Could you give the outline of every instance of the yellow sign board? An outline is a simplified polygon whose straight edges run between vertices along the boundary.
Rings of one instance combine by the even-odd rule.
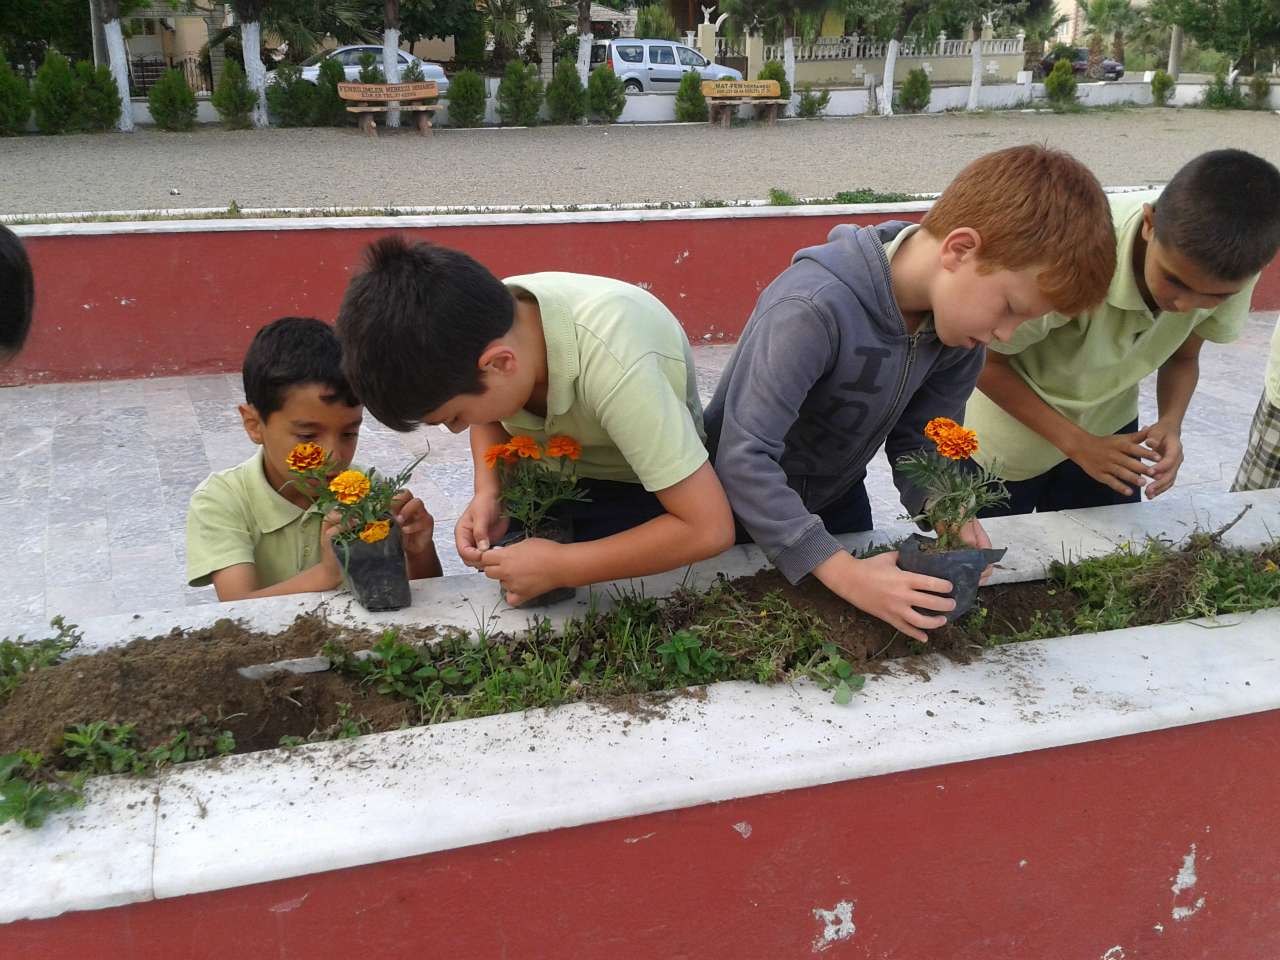
[[[770,97],[777,98],[780,94],[780,84],[775,80],[740,81],[724,80],[718,81],[702,81],[702,92],[704,96],[721,97]]]
[[[418,82],[395,84],[373,84],[341,83],[336,86],[341,99],[359,101],[408,101],[439,96],[435,80]]]

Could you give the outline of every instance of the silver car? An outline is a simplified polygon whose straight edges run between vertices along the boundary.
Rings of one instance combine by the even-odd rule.
[[[359,58],[366,53],[373,53],[376,59],[375,66],[380,70],[383,66],[383,50],[382,46],[366,45],[354,45],[319,52],[302,64],[302,77],[312,83],[317,83],[320,62],[331,57],[343,65],[347,82],[357,82],[360,69]],[[398,59],[402,76],[411,63],[418,62],[421,66],[425,80],[435,80],[440,95],[446,95],[450,83],[443,70],[438,64],[422,61],[401,49]]]
[[[722,66],[710,61],[697,51],[683,44],[666,40],[626,38],[593,43],[591,69],[602,63],[608,63],[624,85],[627,94],[648,93],[675,93],[685,73],[696,70],[704,80],[743,80],[738,70]]]

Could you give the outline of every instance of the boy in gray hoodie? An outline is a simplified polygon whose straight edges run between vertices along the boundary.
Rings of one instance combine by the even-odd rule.
[[[898,459],[925,447],[924,426],[938,416],[960,421],[983,364],[985,343],[1006,340],[1019,324],[1052,310],[1073,315],[1103,299],[1115,266],[1115,238],[1106,197],[1092,173],[1066,153],[1028,145],[985,155],[964,168],[918,225],[895,221],[873,227],[837,226],[824,244],[798,251],[789,267],[762,294],[706,412],[706,430],[715,468],[738,520],[740,540],[753,539],[792,584],[813,575],[841,597],[921,642],[946,619],[914,610],[946,611],[955,607],[946,581],[897,569],[895,552],[858,560],[843,550],[834,535],[873,528],[864,482],[867,463],[884,445],[906,510],[917,516],[926,496],[895,469]],[[991,544],[976,519],[959,532],[978,547]]]

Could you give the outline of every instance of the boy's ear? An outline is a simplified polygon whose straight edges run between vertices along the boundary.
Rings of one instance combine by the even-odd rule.
[[[967,262],[976,259],[982,246],[981,237],[975,229],[968,227],[960,227],[953,230],[943,239],[940,250],[941,264],[947,271],[954,271]]]
[[[247,434],[255,444],[262,446],[265,442],[265,421],[260,416],[254,406],[246,403],[240,403],[237,408],[242,418],[242,422]]]
[[[1142,237],[1145,242],[1150,242],[1154,235],[1154,208],[1148,203],[1143,203],[1143,210]]]
[[[479,370],[483,373],[492,373],[496,375],[509,375],[515,373],[519,366],[517,354],[511,345],[502,340],[496,340],[491,342],[481,354],[477,363]]]

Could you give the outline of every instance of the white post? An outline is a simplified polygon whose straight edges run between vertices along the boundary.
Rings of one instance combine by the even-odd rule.
[[[746,52],[748,64],[746,80],[753,80],[757,78],[759,71],[763,68],[764,60],[764,46],[762,34],[749,32],[746,43]]]
[[[1175,25],[1172,29],[1171,35],[1168,71],[1169,75],[1175,80],[1179,78],[1181,70],[1182,49],[1183,41],[1183,28]]]
[[[119,19],[114,19],[103,25],[111,72],[116,83],[118,93],[121,99],[121,113],[116,127],[123,132],[133,132],[134,124],[128,80],[128,69],[127,58]]]
[[[577,68],[580,80],[585,88],[588,83],[590,71],[590,58],[593,41],[593,36],[590,32],[579,36],[577,59]]]
[[[268,126],[268,119],[265,95],[266,79],[266,70],[261,60],[260,25],[259,21],[241,22],[241,36],[245,67],[249,87],[258,93],[258,101],[251,114],[253,126],[259,130]]]
[[[383,70],[387,83],[391,84],[400,82],[400,66],[398,57],[400,33],[398,29],[388,28],[384,30],[382,61],[383,59]],[[391,110],[386,115],[385,127],[390,128],[399,128],[401,121],[401,113],[397,110]],[[398,106],[399,102],[389,102],[387,106]]]
[[[795,74],[795,53],[793,37],[786,37],[783,44],[784,62],[784,71],[790,88],[790,103],[783,109],[783,115],[787,114],[792,106],[798,104],[798,93]]]
[[[893,116],[892,102],[894,81],[894,73],[899,46],[899,41],[893,38],[888,45],[885,62],[883,88],[883,92],[881,97],[880,112],[882,116]]]
[[[979,109],[981,96],[982,80],[982,40],[979,36],[972,41],[971,56],[972,68],[970,89],[966,110],[973,111]]]

